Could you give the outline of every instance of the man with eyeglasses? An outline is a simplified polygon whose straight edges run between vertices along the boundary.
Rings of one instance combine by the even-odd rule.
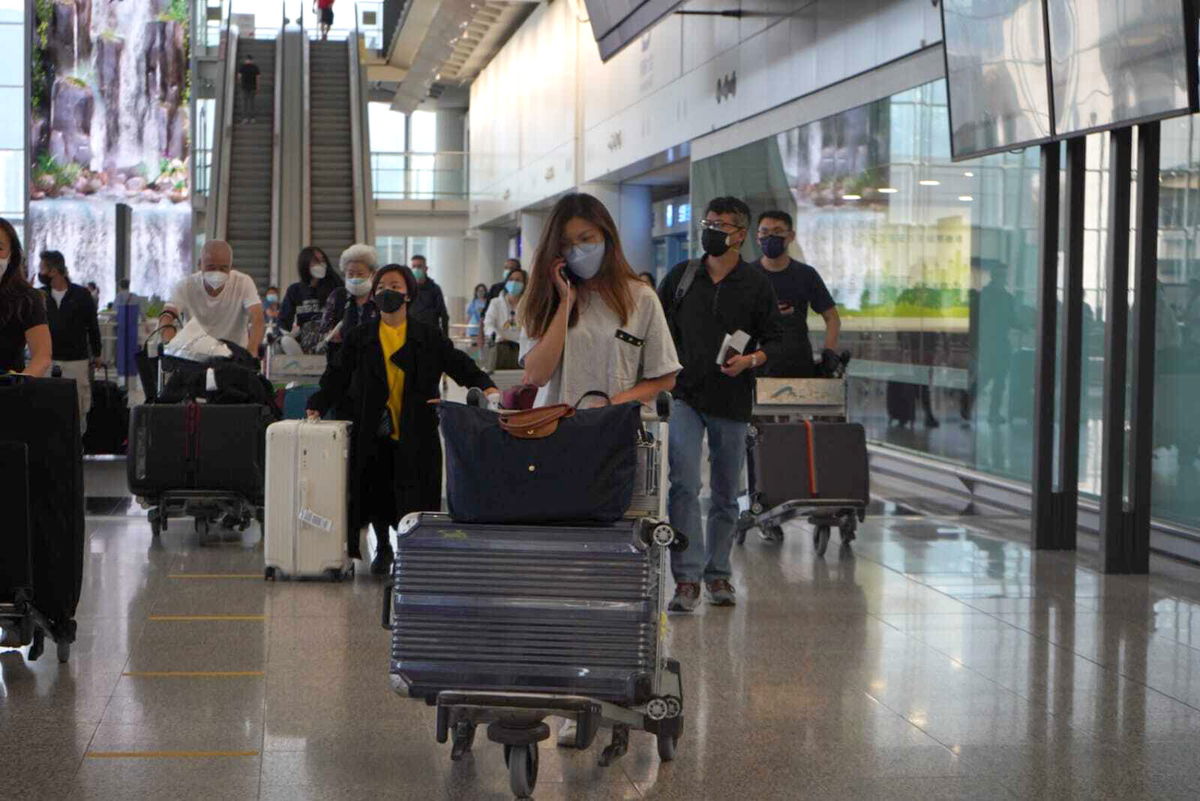
[[[700,231],[704,257],[677,264],[662,283],[660,295],[684,370],[677,377],[669,443],[670,480],[669,507],[670,523],[689,538],[687,550],[672,554],[672,566],[677,586],[669,610],[690,613],[699,604],[701,580],[705,581],[709,602],[717,606],[734,606],[735,594],[731,579],[730,553],[739,510],[737,501],[746,451],[745,437],[752,413],[756,370],[782,354],[782,333],[779,313],[770,281],[762,271],[741,259],[740,250],[748,235],[751,211],[740,198],[722,197],[710,201]],[[701,450],[704,436],[708,436],[711,500],[705,532],[700,514]],[[727,335],[750,337],[738,353],[724,351]]]
[[[758,215],[757,240],[763,255],[757,264],[768,278],[775,292],[782,322],[787,353],[758,372],[763,376],[798,378],[815,377],[817,373],[807,322],[808,308],[825,318],[823,359],[835,361],[841,322],[835,302],[816,268],[789,257],[788,250],[795,238],[792,216],[786,212],[773,210]]]

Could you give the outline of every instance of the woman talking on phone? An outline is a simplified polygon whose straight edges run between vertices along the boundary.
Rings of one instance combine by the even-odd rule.
[[[540,387],[535,405],[576,404],[588,391],[604,392],[614,404],[632,401],[651,402],[661,391],[670,391],[681,368],[665,316],[654,290],[642,282],[626,260],[613,219],[602,203],[591,195],[580,193],[565,196],[553,207],[535,252],[528,286],[518,312],[524,381]]]

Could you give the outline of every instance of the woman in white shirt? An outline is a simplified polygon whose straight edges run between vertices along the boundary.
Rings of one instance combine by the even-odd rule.
[[[575,404],[589,391],[603,391],[614,404],[635,400],[650,403],[661,391],[670,391],[681,368],[661,304],[654,290],[640,280],[625,258],[614,221],[602,203],[591,195],[581,193],[565,195],[552,209],[534,256],[529,286],[517,314],[521,329],[521,354],[525,381],[540,388],[535,405]]]
[[[520,327],[517,321],[517,311],[519,299],[523,295],[527,276],[522,269],[516,268],[509,275],[505,283],[504,289],[488,306],[484,324],[484,334],[487,342],[520,342]]]

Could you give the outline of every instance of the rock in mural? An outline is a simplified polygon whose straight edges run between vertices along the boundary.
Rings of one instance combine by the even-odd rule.
[[[34,158],[32,191],[35,200],[84,195],[128,202],[185,203],[191,198],[187,181],[189,152],[188,0],[37,0],[37,31],[35,39],[32,123]],[[138,178],[143,188],[132,192],[128,186]]]
[[[52,248],[64,253],[75,281],[96,280],[105,299],[115,293],[115,202],[132,205],[132,280],[140,294],[167,294],[176,279],[190,271],[193,242],[189,177],[189,0],[33,0],[36,11],[31,112],[32,172],[29,224],[31,249]]]

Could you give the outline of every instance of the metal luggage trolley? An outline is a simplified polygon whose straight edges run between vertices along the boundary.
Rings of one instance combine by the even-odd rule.
[[[669,551],[686,546],[686,539],[666,522],[667,476],[667,428],[671,405],[670,394],[661,394],[654,409],[643,411],[643,430],[639,438],[637,476],[633,503],[622,526],[625,531],[632,529],[657,578],[657,619],[645,621],[645,636],[652,644],[644,658],[654,667],[639,688],[635,705],[572,692],[519,692],[493,690],[430,688],[392,674],[393,688],[398,695],[421,698],[436,709],[436,738],[439,743],[452,742],[450,758],[457,762],[471,750],[478,725],[486,725],[489,739],[503,746],[513,794],[519,799],[531,799],[538,775],[538,743],[552,736],[546,717],[563,717],[577,722],[575,747],[582,750],[592,746],[601,727],[612,727],[612,739],[599,756],[599,765],[608,766],[628,751],[630,730],[644,731],[655,735],[661,761],[673,761],[683,729],[683,693],[680,664],[665,654],[666,607],[669,584]],[[396,632],[393,621],[394,589],[390,584],[384,595],[383,627]],[[414,513],[400,523],[399,534],[403,537],[421,524],[422,513]],[[512,648],[519,651],[532,634],[514,635]],[[481,406],[483,393],[471,392],[467,403]],[[532,643],[534,654],[540,645]]]
[[[759,436],[758,425],[766,423],[845,422],[847,418],[847,392],[845,378],[758,378],[752,423],[747,432],[747,489],[743,496],[736,535],[737,545],[744,544],[747,532],[756,528],[763,542],[777,543],[783,540],[783,524],[803,514],[813,528],[813,545],[817,556],[824,556],[834,526],[838,528],[843,547],[847,547],[855,539],[857,526],[865,517],[865,504],[861,499],[813,498],[788,500],[767,509],[758,487],[758,466],[753,455]]]
[[[163,491],[153,495],[137,496],[136,501],[146,510],[153,537],[157,539],[167,530],[171,519],[193,517],[194,529],[202,544],[209,542],[213,527],[244,533],[255,521],[263,531],[265,506],[263,497],[250,498],[240,493],[211,490],[176,489]],[[167,384],[167,374],[176,369],[197,369],[185,359],[166,355],[164,345],[160,339],[156,347],[155,398],[161,397]],[[131,451],[137,447],[131,440],[130,447]],[[160,332],[161,328],[152,333],[151,337]],[[151,350],[148,342],[145,349]]]

